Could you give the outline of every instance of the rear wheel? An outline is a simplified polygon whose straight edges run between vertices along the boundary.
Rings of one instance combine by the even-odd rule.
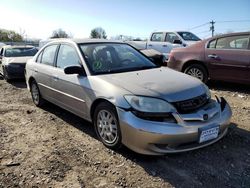
[[[93,120],[95,128],[96,133],[101,142],[107,147],[111,148],[112,149],[116,149],[120,148],[121,144],[121,134],[118,117],[117,114],[115,107],[111,104],[107,102],[101,102],[96,108],[94,114]]]
[[[35,105],[39,107],[43,105],[44,104],[44,100],[41,95],[40,92],[40,91],[37,84],[35,80],[32,81],[30,86],[32,99]]]
[[[185,68],[184,73],[185,73],[192,76],[197,78],[201,80],[202,82],[206,83],[208,80],[208,74],[204,66],[197,64],[192,64]]]

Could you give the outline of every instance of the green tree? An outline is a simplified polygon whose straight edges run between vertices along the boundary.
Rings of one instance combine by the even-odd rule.
[[[69,38],[69,36],[65,31],[61,29],[56,29],[58,30],[54,30],[51,37],[49,38]]]
[[[90,34],[90,38],[93,38],[106,39],[107,37],[106,33],[104,29],[100,27],[99,27],[92,29]]]
[[[10,30],[0,29],[0,41],[3,42],[11,42],[9,41],[15,42],[19,42],[23,41],[23,37],[19,34],[14,31]]]

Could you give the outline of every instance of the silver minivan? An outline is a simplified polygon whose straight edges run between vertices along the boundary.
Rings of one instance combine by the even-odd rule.
[[[38,106],[43,105],[45,100],[53,103],[93,123],[97,136],[104,145],[113,149],[119,148],[122,144],[139,153],[153,155],[161,155],[166,153],[181,152],[204,147],[217,141],[226,134],[232,113],[228,104],[224,98],[212,99],[208,87],[197,79],[185,74],[177,72],[168,68],[155,65],[151,60],[130,45],[120,42],[96,39],[79,40],[61,39],[46,44],[26,65],[26,81],[34,102]]]

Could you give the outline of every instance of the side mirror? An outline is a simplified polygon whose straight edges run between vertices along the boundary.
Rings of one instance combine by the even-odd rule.
[[[81,66],[68,66],[64,68],[64,73],[67,74],[77,74],[82,76],[86,76],[86,74],[84,70]]]
[[[182,44],[182,41],[179,39],[175,39],[173,42],[173,44]]]

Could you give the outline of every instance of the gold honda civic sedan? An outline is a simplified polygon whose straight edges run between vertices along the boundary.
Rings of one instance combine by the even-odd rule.
[[[55,104],[93,123],[97,135],[101,142],[106,146],[113,149],[118,149],[122,144],[136,152],[149,155],[159,155],[176,152],[182,152],[200,148],[216,142],[226,134],[232,113],[228,104],[224,98],[211,99],[209,90],[201,81],[188,75],[174,71],[168,68],[155,65],[151,60],[130,45],[120,42],[90,39],[86,40],[60,39],[46,44],[26,65],[26,81],[35,105],[39,106],[43,105],[45,100]]]

